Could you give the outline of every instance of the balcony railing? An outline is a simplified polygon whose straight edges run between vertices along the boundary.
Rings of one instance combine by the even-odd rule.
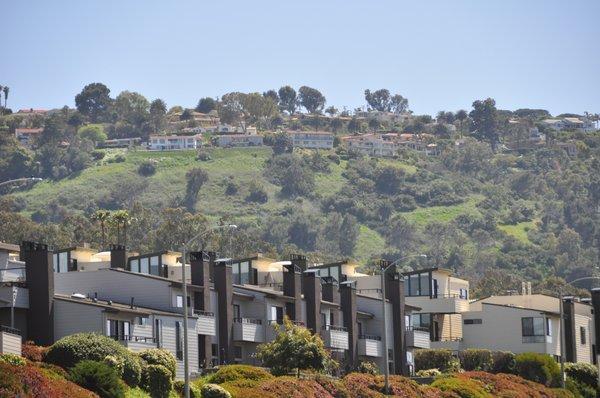
[[[194,309],[193,311],[194,315],[200,316],[213,317],[214,317],[214,313],[212,312],[207,311],[199,310]]]
[[[257,325],[262,325],[262,321],[261,319],[247,318],[235,318],[234,317],[233,322],[236,323],[252,324]]]
[[[359,339],[371,340],[380,341],[381,341],[381,336],[375,335],[365,334],[361,334],[363,335],[359,335]]]
[[[14,267],[10,268],[6,268],[0,269],[0,282],[24,282],[26,278],[26,273],[24,267]]]
[[[282,325],[284,324],[283,320],[267,320],[267,324],[270,325]],[[305,323],[302,321],[298,321],[290,320],[291,323],[298,326],[305,326]]]
[[[20,336],[21,335],[21,331],[19,329],[13,328],[6,326],[0,325],[0,332],[3,332],[12,334]]]
[[[140,336],[132,335],[110,335],[109,337],[115,340],[120,341],[130,341],[148,343],[155,343],[156,339],[153,337]]]
[[[406,326],[406,331],[418,331],[430,333],[428,332],[430,331],[428,327],[418,326]]]
[[[323,325],[325,326],[322,326],[322,330],[336,331],[345,332],[347,331],[347,328],[342,326],[327,325]]]

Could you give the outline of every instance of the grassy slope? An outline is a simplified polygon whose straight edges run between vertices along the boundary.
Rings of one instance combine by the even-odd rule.
[[[518,223],[514,225],[498,225],[498,228],[507,234],[514,237],[521,242],[524,243],[530,244],[531,242],[528,237],[528,231],[538,228],[537,227],[535,219],[534,221],[530,221]]]
[[[262,175],[264,165],[272,153],[270,148],[213,149],[209,151],[212,160],[201,162],[196,160],[195,151],[150,152],[144,151],[132,151],[125,154],[125,161],[120,163],[110,163],[106,161],[124,152],[118,150],[109,152],[106,158],[79,174],[57,182],[41,182],[30,190],[16,194],[27,201],[24,213],[29,214],[46,207],[53,200],[67,208],[82,211],[92,207],[92,202],[108,197],[114,192],[134,186],[137,193],[137,200],[146,206],[158,210],[171,205],[176,197],[182,197],[185,192],[185,173],[193,167],[201,167],[209,173],[209,182],[202,188],[196,208],[211,217],[217,218],[226,215],[236,222],[254,222],[291,204],[299,204],[278,196],[279,187],[265,181]],[[457,205],[420,208],[402,214],[419,225],[424,225],[432,221],[448,222],[463,213],[477,213],[476,205],[482,198],[478,196],[472,196],[468,201]],[[331,170],[330,174],[316,174],[316,192],[319,197],[331,195],[343,187],[346,182],[342,174],[347,162],[343,161],[338,165],[330,163]],[[356,253],[362,253],[357,260],[365,260],[385,249],[385,241],[379,233],[361,224]],[[244,202],[249,181],[256,181],[266,188],[270,200],[263,205]],[[149,177],[140,177],[137,173],[138,166],[146,160],[156,161],[156,173]],[[230,179],[240,187],[239,194],[232,196],[225,196],[225,187]],[[409,173],[417,171],[415,167],[391,160],[379,160],[404,169]],[[319,212],[318,203],[304,199],[301,204],[306,211]],[[506,226],[507,233],[518,233]]]

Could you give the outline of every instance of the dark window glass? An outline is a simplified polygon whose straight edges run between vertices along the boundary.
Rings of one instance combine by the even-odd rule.
[[[586,329],[584,327],[580,327],[580,344],[584,345],[587,344],[586,339]]]
[[[153,275],[160,276],[159,269],[159,258],[158,256],[154,256],[150,258],[150,273]]]
[[[176,358],[179,360],[183,360],[182,339],[181,333],[182,335],[182,330],[181,322],[177,321],[175,324],[175,328],[176,346]]]

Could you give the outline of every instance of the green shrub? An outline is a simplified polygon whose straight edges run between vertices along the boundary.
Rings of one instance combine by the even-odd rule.
[[[380,370],[378,366],[378,365],[371,361],[361,361],[358,366],[357,365],[356,371],[360,373],[364,373],[373,375],[377,375],[380,374]]]
[[[493,397],[485,389],[482,383],[474,380],[470,380],[458,379],[454,377],[442,377],[434,381],[431,386],[439,389],[445,392],[450,392],[455,394],[461,398],[484,398]]]
[[[220,386],[215,384],[208,383],[203,386],[201,390],[202,396],[204,398],[231,398],[231,394],[226,390]]]
[[[156,166],[155,164],[156,162],[151,160],[147,160],[145,161],[139,165],[138,170],[138,174],[145,177],[151,176],[155,174],[156,170]]]
[[[431,369],[426,369],[417,371],[416,374],[417,377],[436,377],[441,375],[442,373],[439,369],[433,368]]]
[[[173,382],[173,388],[177,394],[181,397],[184,397],[184,382],[180,380]],[[191,384],[190,385],[190,398],[202,398],[201,391],[196,387]]]
[[[534,353],[524,353],[516,355],[516,366],[515,368],[516,374],[526,379],[548,386],[558,386],[560,383],[560,370],[558,365],[550,355]]]
[[[164,349],[152,348],[154,349],[150,349],[142,351],[138,354],[141,359],[150,365],[159,365],[163,366],[169,370],[172,376],[173,380],[176,376],[176,371],[177,363],[175,357],[168,351]]]
[[[171,371],[164,366],[160,365],[150,364],[143,368],[142,384],[144,389],[150,394],[152,398],[168,398],[173,387],[173,383]]]
[[[492,371],[495,373],[504,373],[511,374],[515,372],[516,361],[516,357],[514,353],[506,351],[496,351],[492,353],[493,360],[493,364]]]
[[[79,362],[83,360],[103,361],[108,355],[123,357],[129,355],[128,350],[116,341],[108,337],[97,334],[89,333],[80,333],[65,337],[59,340],[50,347],[45,357],[45,361],[65,368],[70,368]]]
[[[123,372],[123,367],[124,361],[122,357],[111,355],[107,356],[106,356],[102,362],[104,363],[115,370],[119,376],[120,377],[122,378]]]
[[[136,355],[132,353],[128,353],[128,355],[124,356],[123,359],[122,378],[129,386],[134,387],[139,385],[141,380],[142,370],[141,361]]]
[[[566,375],[579,383],[582,383],[589,386],[596,387],[597,383],[598,372],[596,366],[588,363],[565,363],[565,371]]]
[[[79,361],[70,371],[69,379],[80,386],[96,393],[102,398],[125,398],[125,386],[114,369],[104,363],[90,360]]]
[[[218,371],[209,378],[209,383],[218,384],[244,379],[245,380],[261,381],[263,380],[272,379],[273,377],[269,372],[262,368],[246,365],[229,365],[220,367]]]
[[[566,379],[565,386],[566,390],[570,391],[575,397],[580,398],[597,398],[596,388],[580,382],[569,377]]]
[[[485,349],[468,349],[459,353],[459,358],[461,366],[464,370],[468,371],[479,370],[484,371],[488,371],[492,368],[493,364],[492,351]]]
[[[26,364],[26,360],[20,356],[19,356],[15,354],[5,353],[7,354],[1,354],[0,357],[0,362],[1,362],[16,366],[22,366]]]
[[[436,368],[443,372],[454,367],[452,352],[446,349],[424,349],[415,351],[414,357],[415,367],[417,371],[419,370]]]

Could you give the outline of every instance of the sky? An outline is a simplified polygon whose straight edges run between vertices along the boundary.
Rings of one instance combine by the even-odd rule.
[[[8,106],[14,109],[74,106],[74,96],[87,84],[100,81],[108,86],[113,97],[123,90],[136,91],[150,99],[161,98],[170,106],[193,107],[202,96],[216,97],[231,91],[260,92],[288,85],[298,88],[303,85],[317,88],[327,97],[327,104],[351,110],[365,105],[364,90],[384,88],[408,98],[410,109],[419,114],[470,109],[473,100],[493,97],[500,109],[543,108],[554,114],[591,112],[600,113],[600,0],[438,0],[366,0],[238,1],[162,0],[0,0],[3,38],[0,47],[0,85],[10,86]]]

